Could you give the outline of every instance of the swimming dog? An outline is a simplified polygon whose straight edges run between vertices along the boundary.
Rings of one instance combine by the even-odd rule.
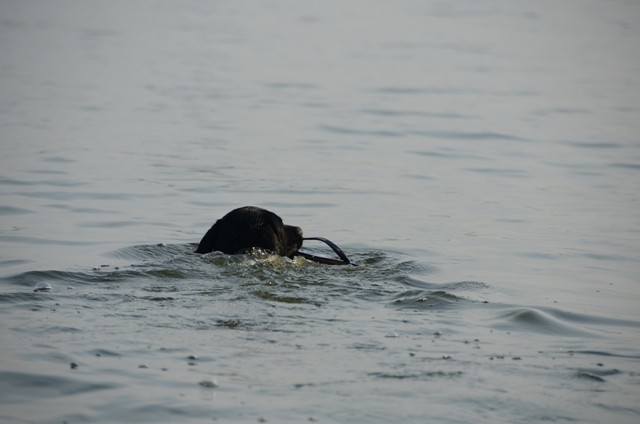
[[[217,251],[229,254],[245,253],[254,248],[261,248],[292,259],[296,256],[301,256],[309,260],[326,264],[337,265],[353,265],[341,249],[328,239],[321,237],[313,237],[303,238],[303,230],[298,226],[285,225],[280,217],[273,212],[254,206],[246,206],[231,211],[219,220],[209,229],[200,242],[196,252],[201,254]],[[328,245],[340,259],[336,259],[300,250],[304,240],[311,240],[320,241]]]

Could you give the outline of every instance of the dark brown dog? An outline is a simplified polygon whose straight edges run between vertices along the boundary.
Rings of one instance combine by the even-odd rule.
[[[272,212],[258,207],[247,206],[233,210],[217,221],[208,231],[201,240],[195,253],[206,253],[214,251],[218,251],[228,254],[244,253],[252,248],[262,248],[273,252],[279,255],[291,258],[296,255],[303,242],[302,229],[296,226],[284,225],[282,219]]]

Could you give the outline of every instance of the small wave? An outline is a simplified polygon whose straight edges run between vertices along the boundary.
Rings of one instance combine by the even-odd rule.
[[[382,379],[409,380],[420,380],[445,379],[457,378],[463,375],[463,371],[444,372],[446,371],[422,371],[424,372],[412,373],[398,373],[376,372],[369,373],[368,375],[374,377]]]
[[[343,135],[354,135],[359,136],[378,137],[391,138],[402,137],[406,135],[402,132],[398,131],[383,129],[359,129],[353,128],[341,127],[330,125],[321,125],[320,129],[334,134]]]
[[[82,246],[93,245],[96,243],[86,241],[64,240],[51,239],[38,237],[26,236],[9,235],[5,234],[0,234],[0,241],[11,243],[15,243],[19,244],[21,243],[33,245],[55,245],[78,246]]]
[[[465,159],[484,160],[487,159],[479,155],[462,152],[458,150],[436,150],[438,151],[430,150],[407,150],[406,153],[413,155],[429,157],[439,159]]]
[[[455,282],[442,284],[440,288],[444,290],[467,291],[474,291],[482,289],[487,289],[491,287],[487,284],[480,281],[463,281],[459,282]]]
[[[431,307],[449,305],[461,302],[470,303],[477,302],[468,297],[480,291],[490,288],[487,283],[476,281],[467,281],[444,283],[435,283],[424,281],[412,276],[407,275],[403,275],[396,278],[396,280],[406,286],[417,288],[419,290],[411,290],[405,291],[394,297],[394,304],[410,305],[414,303],[416,307]],[[453,293],[465,292],[465,298]],[[404,298],[402,302],[397,301]]]
[[[93,392],[116,388],[118,385],[111,383],[103,383],[87,382],[71,378],[19,372],[0,372],[0,392],[3,393],[5,403],[12,401],[22,402],[26,400],[40,399]]]
[[[603,383],[607,382],[607,377],[611,377],[621,375],[625,373],[618,369],[612,368],[579,368],[575,370],[574,376],[580,379],[584,379],[599,383]]]
[[[34,261],[27,259],[9,259],[7,260],[0,260],[0,267],[7,267],[26,264]]]
[[[529,331],[546,334],[551,334],[567,336],[592,336],[592,332],[575,327],[561,318],[552,314],[539,309],[528,307],[520,307],[504,311],[499,313],[494,319],[496,327],[509,330]]]
[[[454,86],[448,87],[444,87],[406,86],[384,86],[373,89],[375,92],[392,95],[461,95],[472,94],[476,96],[488,96],[495,97],[514,96],[518,97],[523,96],[535,96],[539,94],[537,91],[525,90],[488,90],[476,87],[465,86],[458,87]]]
[[[640,355],[629,355],[619,354],[601,351],[578,350],[573,350],[569,353],[574,354],[588,355],[608,357],[617,358],[624,358],[631,359],[640,360]]]
[[[7,293],[0,293],[0,304],[22,303],[29,302],[36,300],[40,300],[43,299],[43,295],[39,293],[35,293],[32,291],[27,292]]]
[[[38,271],[29,271],[5,278],[2,280],[10,284],[36,289],[43,287],[48,287],[47,292],[59,292],[61,288],[86,285],[131,281],[142,279],[146,280],[150,279],[154,280],[159,279],[170,280],[191,278],[196,276],[194,272],[168,267],[157,267],[151,266],[145,267],[133,265],[127,268],[113,267],[105,265],[85,271],[58,271],[54,270]]]
[[[139,245],[131,246],[114,251],[111,255],[118,259],[139,260],[145,261],[150,260],[166,259],[178,255],[182,255],[194,252],[196,249],[197,244],[193,243],[185,244],[172,244],[156,243],[158,244]]]
[[[605,382],[606,380],[602,377],[592,373],[585,371],[580,371],[576,372],[576,377],[589,380],[596,382]]]
[[[515,135],[488,131],[471,132],[449,131],[418,130],[404,131],[386,129],[366,129],[346,127],[341,127],[330,125],[321,125],[320,129],[334,134],[343,135],[348,135],[389,138],[397,138],[409,136],[415,136],[439,139],[464,140],[473,140],[480,141],[491,140],[514,141],[524,142],[529,140],[523,137]]]
[[[559,142],[559,143],[575,147],[587,149],[596,149],[600,150],[601,149],[605,150],[612,149],[617,149],[625,147],[625,144],[616,142],[594,142],[572,141]]]
[[[618,163],[613,163],[609,166],[621,169],[625,169],[635,171],[639,171],[640,169],[640,163],[630,163],[616,162]]]
[[[522,169],[508,168],[467,168],[466,171],[483,174],[513,178],[526,178],[527,174]]]
[[[363,251],[355,251],[349,255],[353,260],[354,263],[361,265],[359,271],[367,273],[371,273],[370,277],[375,278],[376,275],[385,279],[390,276],[400,277],[415,273],[424,274],[434,272],[434,268],[430,266],[416,262],[413,258],[408,258],[401,253],[397,252],[389,252],[365,250]]]
[[[412,116],[433,118],[442,119],[468,119],[477,118],[477,116],[452,112],[447,113],[443,112],[429,112],[421,110],[402,110],[390,109],[370,108],[360,109],[359,112],[368,115],[391,117],[396,117],[398,116],[403,117]]]
[[[583,314],[572,312],[550,307],[542,307],[537,309],[539,309],[561,320],[575,323],[581,325],[599,325],[636,328],[640,327],[640,321],[627,320]]]
[[[437,290],[442,287],[438,284],[432,283],[422,280],[410,275],[400,275],[395,278],[395,281],[403,285],[420,289],[431,290]]]
[[[274,291],[268,290],[257,290],[252,293],[260,298],[264,300],[290,304],[311,304],[315,306],[321,306],[321,303],[314,301],[308,297],[300,296],[296,296],[288,294],[281,294]]]
[[[0,215],[20,215],[29,213],[33,213],[35,212],[31,210],[18,207],[8,206],[0,206]]]
[[[440,308],[440,309],[449,307],[459,302],[463,302],[467,300],[445,291],[433,291],[411,290],[398,294],[393,298],[392,305],[399,308],[421,309]]]
[[[58,271],[54,270],[46,270],[44,271],[29,271],[14,275],[2,279],[7,283],[20,286],[35,288],[44,283],[50,284],[53,283],[59,283],[70,284],[68,283],[81,284],[95,280],[95,275],[89,272]]]
[[[90,228],[120,228],[133,226],[146,225],[158,225],[158,223],[148,222],[144,222],[144,225],[139,221],[134,221],[132,220],[126,221],[88,221],[75,223],[77,227]]]
[[[489,131],[487,132],[471,132],[449,131],[432,131],[420,130],[418,131],[412,131],[411,134],[414,135],[440,139],[467,140],[473,140],[480,141],[491,140],[514,141],[524,142],[529,140],[523,137],[515,135]]]

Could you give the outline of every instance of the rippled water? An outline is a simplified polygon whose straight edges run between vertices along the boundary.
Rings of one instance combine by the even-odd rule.
[[[640,253],[639,174],[640,168],[640,61],[638,51],[640,5],[633,1],[499,2],[374,1],[82,2],[0,1],[0,352],[0,422],[511,422],[637,422],[640,417]],[[325,236],[337,243],[358,266],[331,266],[270,256],[262,252],[237,256],[194,254],[195,244],[212,223],[234,207],[252,204],[269,208],[310,236]]]

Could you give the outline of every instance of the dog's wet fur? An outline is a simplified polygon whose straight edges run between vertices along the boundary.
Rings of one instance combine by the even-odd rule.
[[[261,248],[282,256],[293,258],[303,244],[303,233],[301,227],[285,225],[280,217],[272,212],[255,206],[247,206],[233,210],[217,221],[207,232],[199,243],[196,253],[206,253],[217,251],[229,254],[245,253],[254,248]]]

